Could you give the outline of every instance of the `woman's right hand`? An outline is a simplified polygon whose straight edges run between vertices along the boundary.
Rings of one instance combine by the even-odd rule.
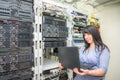
[[[77,74],[79,74],[79,72],[78,68],[74,68],[73,71]]]
[[[64,68],[60,62],[58,65],[58,66],[61,70],[62,69]]]

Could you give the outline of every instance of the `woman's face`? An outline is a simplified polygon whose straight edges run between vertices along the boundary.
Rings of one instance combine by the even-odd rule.
[[[94,42],[93,39],[92,35],[88,33],[84,33],[84,37],[86,42],[90,44]]]

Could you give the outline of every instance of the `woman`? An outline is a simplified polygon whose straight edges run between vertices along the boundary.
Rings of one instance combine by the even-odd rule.
[[[77,68],[74,68],[73,71],[77,74],[75,78],[73,79],[76,80],[104,80],[104,77],[107,71],[108,65],[109,64],[110,52],[108,48],[103,42],[101,38],[100,34],[97,29],[97,28],[91,25],[88,26],[83,29],[83,36],[85,44],[85,46],[81,48],[79,52],[80,52],[80,63],[81,67],[79,71]],[[59,66],[60,68],[64,68],[63,67],[60,63]]]

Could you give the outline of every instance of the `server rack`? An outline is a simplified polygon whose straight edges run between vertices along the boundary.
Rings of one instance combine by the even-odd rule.
[[[72,37],[72,45],[74,46],[78,46],[76,47],[82,48],[80,47],[84,45],[84,41],[82,31],[85,26],[86,28],[87,22],[87,15],[79,12],[77,11],[73,11],[75,10],[71,11],[72,18],[71,16],[72,22],[72,27],[73,25],[72,30],[72,35],[71,33]]]
[[[34,32],[35,37],[34,38],[34,52],[35,56],[34,60],[35,64],[34,70],[35,72],[33,79],[34,80],[67,80],[67,70],[60,70],[58,67],[59,62],[58,58],[57,54],[58,55],[57,47],[66,46],[67,44],[67,38],[68,34],[67,23],[66,23],[67,21],[64,15],[60,13],[59,15],[58,12],[59,11],[53,10],[52,6],[57,6],[53,8],[55,8],[60,9],[58,8],[63,8],[58,5],[54,4],[55,3],[50,1],[44,0],[46,1],[38,0],[34,2],[35,17]]]
[[[44,11],[46,8],[44,4],[48,2],[47,0],[44,1],[40,0],[0,0],[0,50],[0,79],[5,80],[31,80],[55,80],[53,79],[61,80],[65,80],[70,79],[68,80],[73,80],[73,76],[72,71],[68,70],[59,70],[57,66],[59,62],[58,60],[57,53],[57,47],[64,46],[72,46],[72,38],[71,33],[72,27],[68,27],[67,23],[70,23],[63,14],[57,15],[55,14],[59,14],[54,9],[52,13],[52,14],[48,12]],[[59,8],[65,9],[65,6],[62,5],[62,6],[56,3],[50,1],[51,5],[56,5],[56,7],[59,6]],[[48,21],[53,21],[51,22]],[[52,24],[49,23],[54,23]],[[51,26],[48,25],[50,24]]]
[[[33,26],[32,27],[33,19],[33,7],[32,9],[33,4],[33,0],[0,0],[0,80],[31,80],[32,78],[33,73],[31,69],[33,66],[33,59],[34,57],[32,47],[32,42],[33,34],[32,36]],[[23,7],[24,5],[24,9]],[[25,17],[22,17],[23,16]]]

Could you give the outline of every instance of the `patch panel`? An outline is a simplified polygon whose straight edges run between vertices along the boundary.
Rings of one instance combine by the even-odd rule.
[[[8,1],[0,0],[0,18],[2,19],[7,18],[5,19],[9,19],[11,15],[9,4],[9,2]]]

